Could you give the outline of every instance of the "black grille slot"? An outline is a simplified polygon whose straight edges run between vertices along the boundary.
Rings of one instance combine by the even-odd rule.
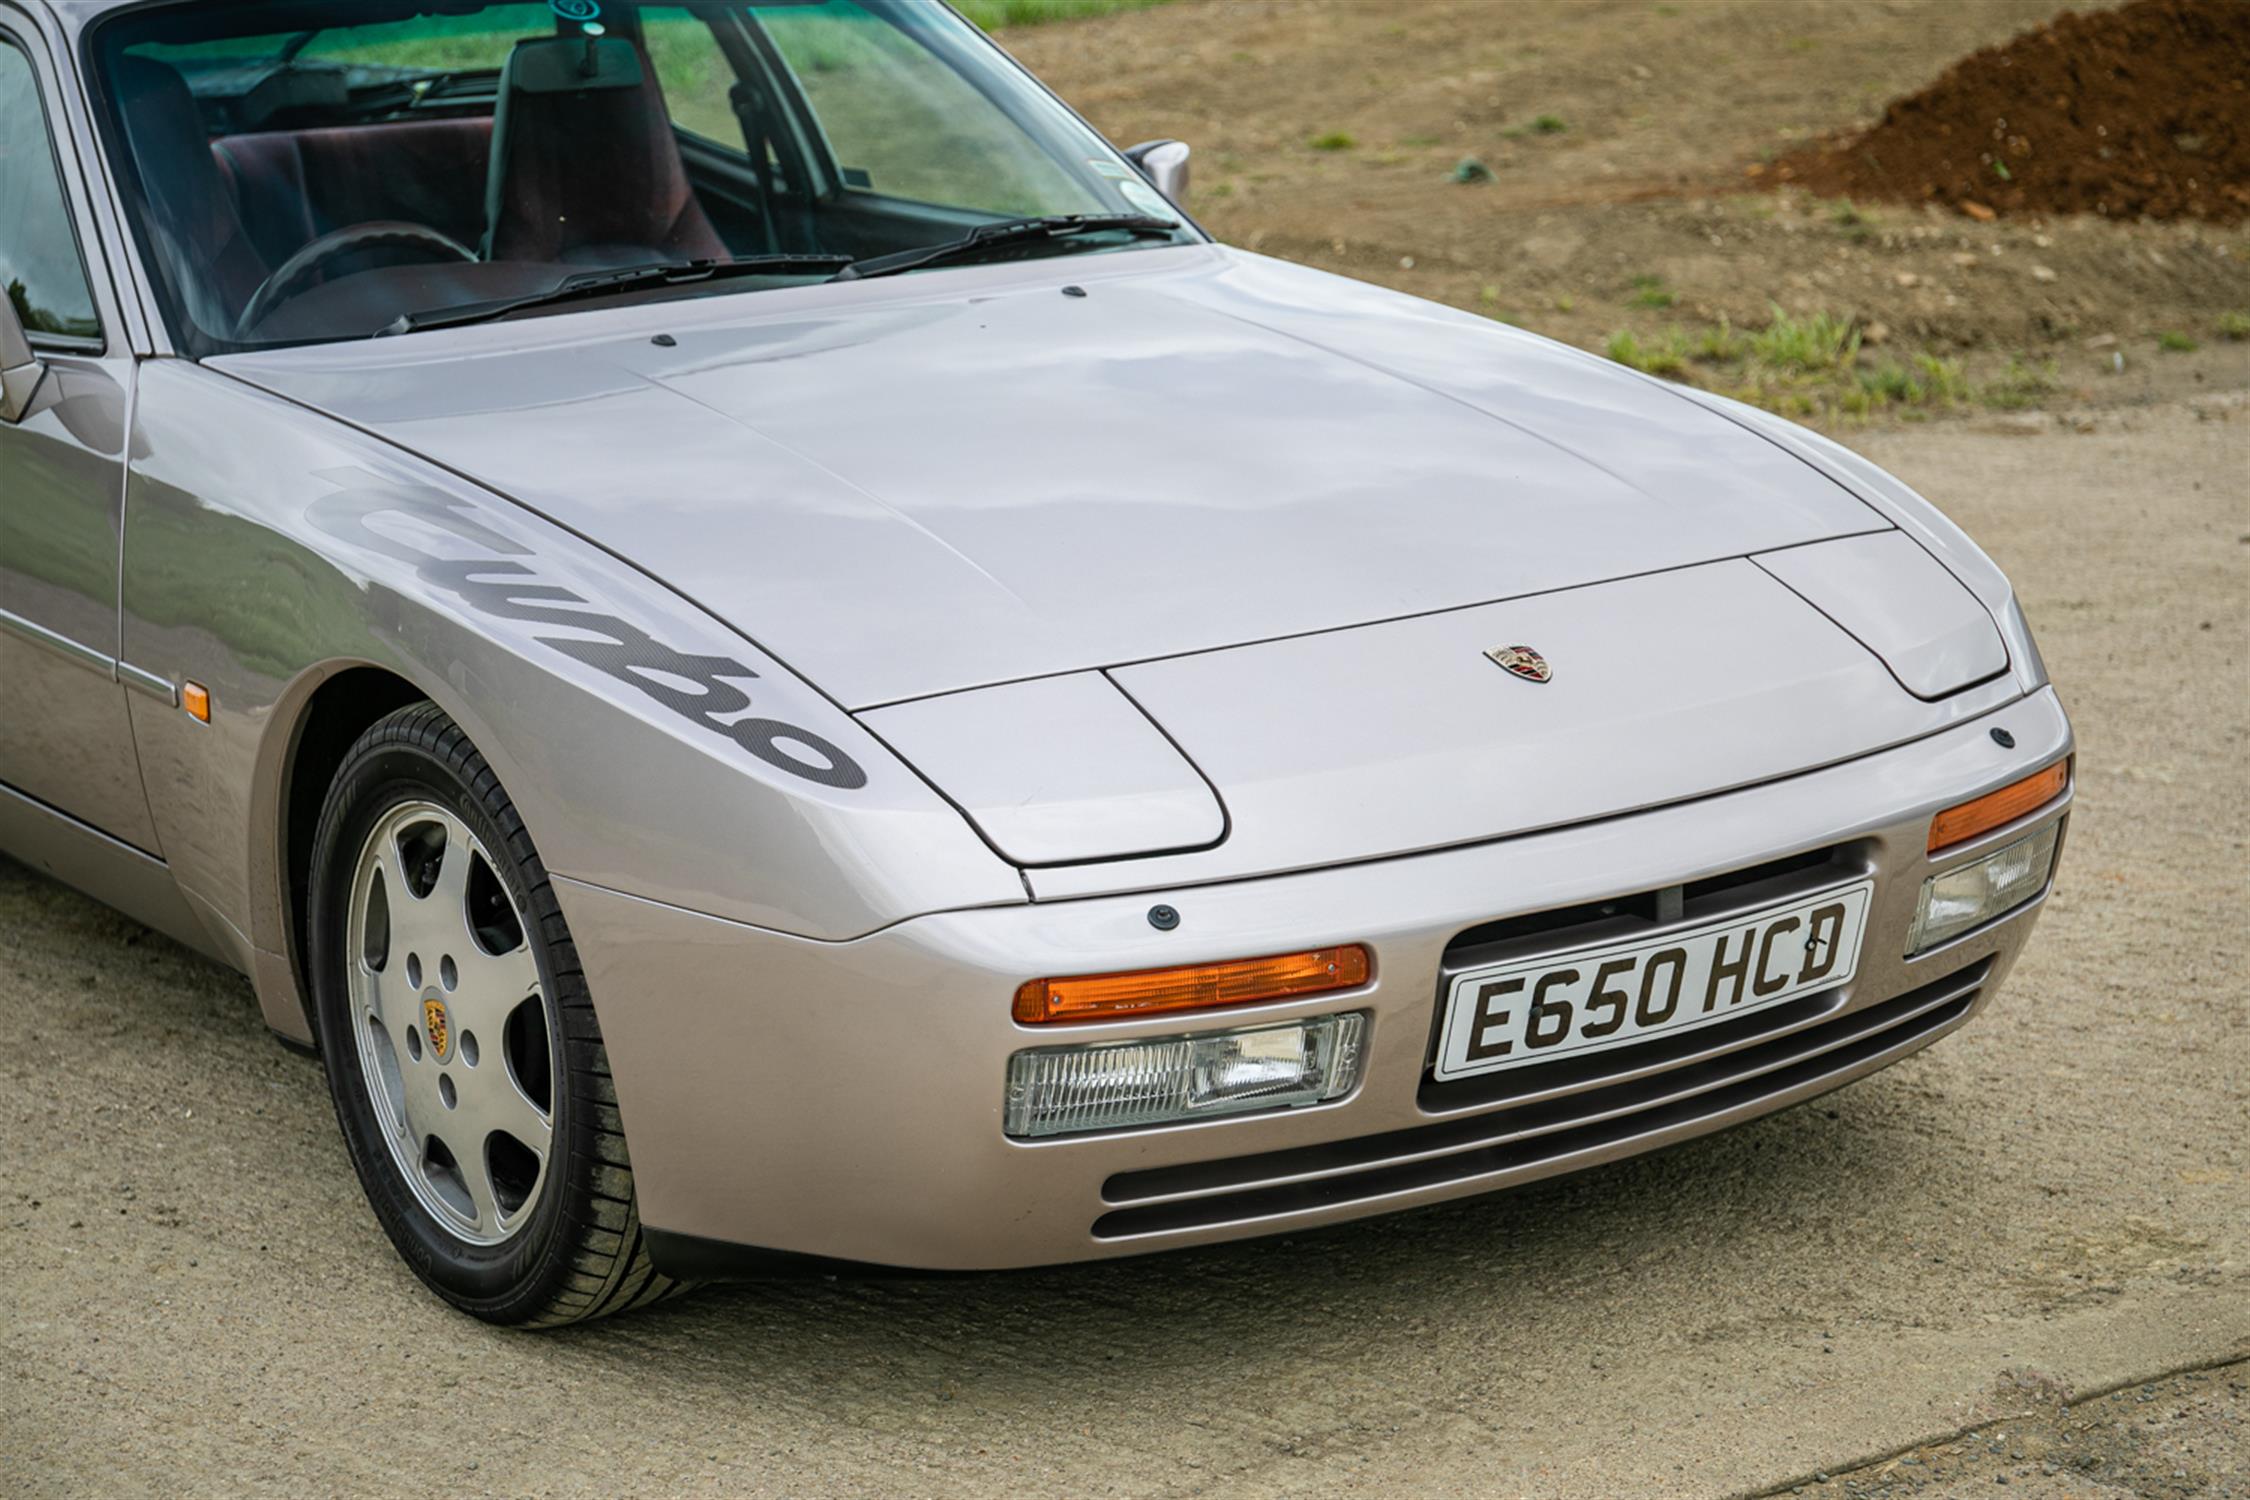
[[[1904,995],[1733,1052],[1633,1079],[1469,1117],[1347,1141],[1209,1162],[1115,1174],[1105,1183],[1104,1198],[1124,1206],[1098,1218],[1092,1231],[1100,1239],[1170,1232],[1303,1212],[1544,1164],[1652,1132],[1688,1126],[1792,1091],[1944,1030],[1960,1020],[1974,1004],[1990,963],[1986,960]]]
[[[1484,950],[1534,937],[1545,939],[1541,946],[1576,946],[1579,941],[1596,942],[1665,920],[1660,912],[1667,897],[1678,896],[1685,919],[1748,904],[1777,891],[1808,889],[1863,873],[1863,865],[1849,862],[1843,846],[1810,851],[1700,880],[1687,885],[1511,917],[1479,925],[1457,934],[1446,947],[1443,963],[1450,968],[1486,961]]]

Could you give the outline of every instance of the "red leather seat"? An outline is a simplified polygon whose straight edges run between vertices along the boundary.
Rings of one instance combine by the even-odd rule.
[[[245,229],[265,260],[276,266],[323,233],[380,220],[402,220],[434,227],[464,245],[475,246],[484,234],[484,201],[492,133],[491,120],[472,117],[229,136],[212,142],[211,150],[232,190]]]
[[[572,37],[518,42],[502,74],[487,198],[487,259],[618,265],[667,260],[727,260],[728,251],[694,194],[655,70],[639,47],[621,36],[599,40]]]

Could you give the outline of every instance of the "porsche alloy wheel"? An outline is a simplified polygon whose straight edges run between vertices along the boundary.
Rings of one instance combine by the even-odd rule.
[[[653,1301],[679,1288],[650,1265],[640,1228],[628,1156],[598,1023],[548,876],[514,806],[473,744],[442,712],[423,703],[377,722],[352,747],[328,792],[314,847],[309,940],[318,1024],[334,1102],[352,1160],[376,1215],[404,1259],[436,1292],[492,1323],[546,1325],[573,1322]]]
[[[540,979],[520,913],[493,869],[491,859],[462,820],[434,803],[408,799],[386,813],[364,841],[352,882],[345,956],[359,1072],[396,1168],[426,1212],[469,1245],[498,1245],[526,1224],[543,1188],[552,1145],[555,1056]]]

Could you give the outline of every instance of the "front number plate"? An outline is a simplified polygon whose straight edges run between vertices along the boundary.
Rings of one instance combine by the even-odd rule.
[[[1866,880],[1658,937],[1548,953],[1460,971],[1451,977],[1435,1075],[1445,1081],[1555,1060],[1637,1041],[1652,1033],[1685,1031],[1848,982],[1856,972],[1874,882]]]

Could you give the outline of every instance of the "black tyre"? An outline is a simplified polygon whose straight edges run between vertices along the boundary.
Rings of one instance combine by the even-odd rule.
[[[323,805],[311,867],[308,956],[323,1057],[344,1139],[371,1206],[400,1254],[425,1283],[455,1306],[497,1325],[555,1326],[648,1304],[681,1288],[649,1264],[605,1049],[573,944],[540,858],[510,799],[468,737],[434,705],[403,708],[372,726],[349,750]]]

